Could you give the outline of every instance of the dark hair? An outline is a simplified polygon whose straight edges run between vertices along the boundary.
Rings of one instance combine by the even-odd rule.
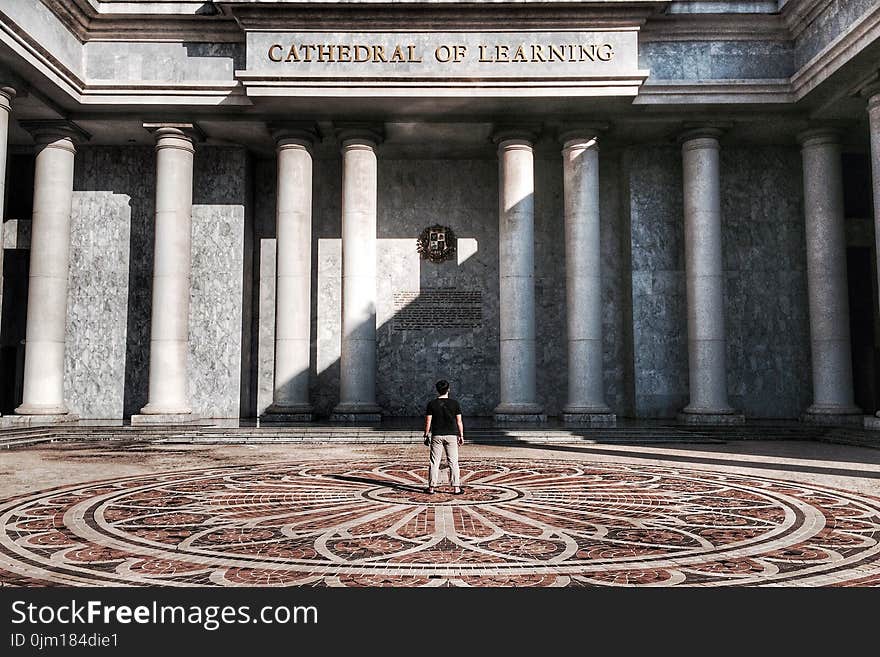
[[[448,391],[450,386],[447,380],[439,380],[435,385],[436,389],[439,394],[444,394]]]

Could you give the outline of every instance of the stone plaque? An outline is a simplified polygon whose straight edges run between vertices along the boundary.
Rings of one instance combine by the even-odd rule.
[[[482,290],[464,290],[453,287],[425,288],[419,291],[396,291],[393,296],[394,312],[392,327],[394,331],[436,329],[474,329],[482,326]]]
[[[496,89],[545,84],[551,88],[570,87],[593,88],[592,94],[624,93],[628,87],[634,94],[649,72],[638,70],[638,27],[621,27],[595,31],[583,30],[454,32],[439,31],[421,32],[392,31],[384,32],[281,32],[249,31],[247,35],[247,69],[236,73],[252,95],[302,95],[309,88],[309,95],[325,93],[332,89],[386,87],[390,84],[421,88],[470,89],[491,87]],[[301,89],[296,94],[290,93],[291,88]]]

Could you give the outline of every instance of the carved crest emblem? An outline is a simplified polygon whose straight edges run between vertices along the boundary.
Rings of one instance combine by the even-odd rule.
[[[418,240],[418,251],[423,258],[435,263],[439,263],[454,257],[456,253],[456,238],[454,233],[451,228],[439,225],[433,225],[424,230]]]

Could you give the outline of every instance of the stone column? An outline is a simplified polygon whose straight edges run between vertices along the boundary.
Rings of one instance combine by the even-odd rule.
[[[850,337],[841,153],[838,133],[832,129],[814,129],[797,136],[802,146],[808,289],[813,381],[813,403],[806,412],[803,420],[817,423],[862,422],[861,411],[854,403]]]
[[[684,219],[690,402],[679,415],[679,421],[686,424],[731,424],[744,422],[744,416],[729,405],[726,378],[726,341],[723,292],[723,260],[721,232],[719,141],[721,129],[706,127],[686,131],[682,136]]]
[[[311,421],[313,417],[309,396],[311,301],[312,158],[310,150],[317,136],[316,127],[309,125],[275,128],[277,155],[276,241],[277,248],[276,267],[276,301],[273,402],[262,419],[282,422]]]
[[[191,124],[144,124],[145,128],[153,131],[156,141],[156,195],[152,290],[152,305],[148,403],[139,414],[131,417],[132,424],[180,423],[193,419],[189,398],[188,369],[190,296],[193,164],[194,149]]]
[[[562,142],[564,203],[566,296],[568,375],[568,401],[563,410],[563,422],[601,426],[614,426],[616,418],[605,403],[603,373],[602,303],[598,127],[588,127],[564,132],[559,136]]]
[[[333,421],[373,422],[381,420],[381,411],[376,402],[376,272],[378,168],[376,149],[381,140],[381,131],[364,127],[341,129],[338,136],[342,151],[342,302],[340,378],[340,400],[330,417]]]
[[[873,204],[874,208],[875,254],[880,258],[880,83],[875,83],[865,89],[862,93],[868,102],[872,171]],[[880,410],[873,416],[864,418],[864,426],[867,428],[880,430]],[[880,262],[878,262],[878,277],[880,277]],[[878,290],[880,290],[880,278],[878,278]]]
[[[88,138],[87,134],[69,121],[22,121],[21,126],[32,134],[38,148],[36,156],[26,331],[23,400],[15,413],[29,417],[23,421],[59,421],[76,419],[68,410],[64,398],[64,360],[67,312],[71,210],[72,206],[75,142]]]
[[[11,111],[11,103],[16,94],[15,90],[8,86],[0,86],[0,307],[2,307],[3,287],[3,261],[4,255],[3,242],[3,229],[5,218],[5,189],[9,118]]]
[[[500,403],[493,411],[496,421],[546,421],[542,406],[537,403],[536,384],[535,292],[534,285],[534,161],[532,145],[536,135],[529,130],[506,129],[497,131],[493,138],[498,147],[499,169],[499,266],[500,288]]]

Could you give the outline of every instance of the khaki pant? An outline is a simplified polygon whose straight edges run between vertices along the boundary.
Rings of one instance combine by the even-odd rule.
[[[445,450],[447,460],[450,470],[451,485],[454,487],[460,487],[460,472],[458,460],[458,447],[457,436],[453,435],[433,435],[431,441],[429,479],[428,483],[429,487],[434,487],[437,483],[439,479],[439,470],[443,451]]]

